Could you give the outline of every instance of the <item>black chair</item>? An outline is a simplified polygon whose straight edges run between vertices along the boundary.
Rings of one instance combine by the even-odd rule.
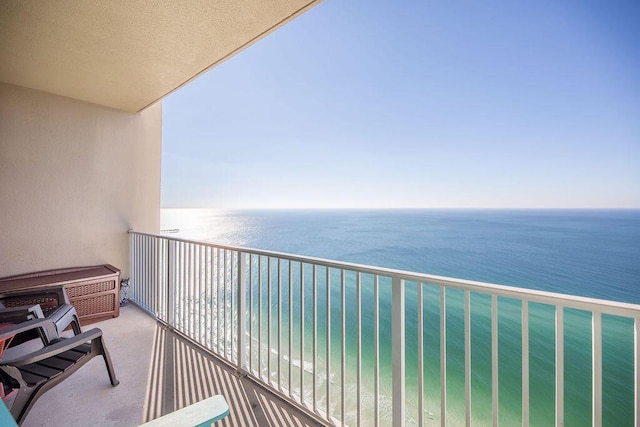
[[[115,386],[119,384],[100,329],[95,328],[69,338],[57,338],[48,342],[43,338],[43,348],[27,353],[18,354],[6,352],[0,360],[0,379],[4,384],[5,389],[13,389],[12,397],[5,402],[16,422],[21,424],[34,404],[40,396],[53,387],[60,383],[79,369],[95,356],[103,356],[111,384]],[[51,328],[53,323],[51,319],[34,319],[0,330],[0,340],[4,339],[37,329],[41,329],[40,336],[47,336],[43,329]]]

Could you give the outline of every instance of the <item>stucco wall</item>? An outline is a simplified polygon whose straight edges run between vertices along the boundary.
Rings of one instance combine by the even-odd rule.
[[[161,148],[161,103],[157,104],[140,113],[127,113],[11,85],[0,83],[0,277],[26,272],[65,267],[110,263],[122,269],[124,275],[129,275],[129,250],[127,229],[132,228],[141,231],[158,232],[159,222]]]

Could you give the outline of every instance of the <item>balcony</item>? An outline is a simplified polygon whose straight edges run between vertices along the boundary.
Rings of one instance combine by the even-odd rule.
[[[134,305],[130,304],[121,308],[120,317],[91,325],[102,329],[120,382],[117,387],[111,387],[103,361],[100,357],[95,358],[58,386],[43,395],[36,403],[23,424],[24,427],[48,425],[57,426],[135,426],[216,394],[223,394],[232,409],[228,417],[215,425],[226,426],[233,425],[260,426],[273,425],[302,426],[312,426],[318,423],[253,381],[238,376],[233,369],[186,339],[170,331]]]
[[[639,332],[640,306],[636,305],[447,278],[272,252],[224,246],[141,233],[131,232],[132,300],[177,335],[231,365],[235,371],[323,423],[338,425],[561,425],[577,422],[581,425],[639,425]]]
[[[638,325],[640,306],[534,291],[284,254],[237,248],[131,232],[133,304],[123,307],[120,317],[97,324],[104,332],[121,384],[112,389],[101,361],[98,357],[62,385],[45,394],[32,410],[23,425],[92,425],[134,426],[216,394],[224,394],[232,411],[222,425],[562,425],[580,415],[587,425],[638,425]],[[516,411],[507,404],[517,400]]]

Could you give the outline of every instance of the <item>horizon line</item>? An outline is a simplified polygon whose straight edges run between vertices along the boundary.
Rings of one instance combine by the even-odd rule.
[[[324,210],[640,210],[640,207],[457,207],[453,206],[449,207],[380,207],[373,206],[365,207],[334,206],[328,207],[297,207],[293,206],[273,207],[265,207],[255,206],[251,207],[207,206],[160,206],[160,209],[197,209],[228,210]]]

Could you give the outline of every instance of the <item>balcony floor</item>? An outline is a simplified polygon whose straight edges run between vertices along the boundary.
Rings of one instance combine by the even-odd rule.
[[[119,317],[84,327],[84,331],[96,326],[103,330],[107,347],[111,355],[120,384],[116,387],[111,387],[102,357],[95,358],[73,375],[45,394],[37,401],[22,426],[134,426],[201,400],[215,394],[224,394],[230,408],[230,415],[216,425],[225,426],[303,426],[321,425],[297,409],[248,378],[240,378],[226,365],[215,358],[191,345],[180,337],[168,331],[140,309],[130,304],[121,309]]]

